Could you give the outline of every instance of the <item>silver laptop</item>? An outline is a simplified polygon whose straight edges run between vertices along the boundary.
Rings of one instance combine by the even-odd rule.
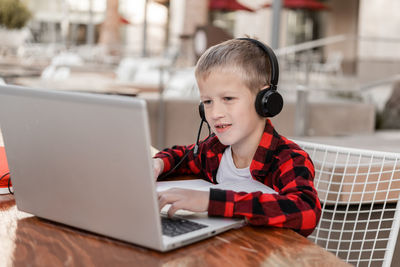
[[[244,221],[209,217],[205,214],[192,214],[182,219],[173,219],[180,224],[189,224],[199,229],[186,233],[172,234],[163,229],[157,200],[156,183],[153,178],[152,164],[150,148],[150,135],[145,101],[137,98],[118,96],[41,90],[7,85],[0,87],[0,126],[3,137],[18,209],[31,213],[39,217],[157,250],[165,251],[198,241],[235,227],[240,227]]]

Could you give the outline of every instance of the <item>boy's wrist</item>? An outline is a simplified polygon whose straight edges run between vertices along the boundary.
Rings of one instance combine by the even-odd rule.
[[[169,167],[167,167],[171,165],[170,164],[167,157],[156,157],[158,156],[155,157],[153,158],[160,162],[161,167],[160,170],[160,174],[164,173],[165,172],[169,171]]]
[[[157,158],[157,159],[160,163],[160,169],[159,174],[163,173],[164,167],[164,162],[161,158]]]

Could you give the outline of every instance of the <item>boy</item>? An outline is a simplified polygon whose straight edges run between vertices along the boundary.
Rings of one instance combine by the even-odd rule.
[[[254,39],[243,38],[230,40],[210,48],[201,56],[197,64],[195,73],[205,114],[205,118],[214,134],[199,144],[198,153],[194,153],[194,144],[189,146],[177,146],[157,153],[153,161],[155,177],[168,172],[184,157],[186,157],[174,173],[199,175],[204,179],[213,183],[225,183],[246,179],[254,179],[274,189],[278,194],[267,194],[260,192],[245,193],[226,190],[212,189],[208,192],[175,188],[159,193],[160,209],[167,204],[172,204],[167,215],[172,216],[177,210],[182,209],[197,212],[208,211],[209,216],[218,216],[231,217],[244,216],[250,224],[290,228],[305,236],[311,234],[319,220],[321,209],[317,193],[313,185],[314,168],[310,157],[294,143],[280,135],[275,131],[269,119],[259,115],[255,107],[256,98],[260,90],[269,89],[272,59]]]

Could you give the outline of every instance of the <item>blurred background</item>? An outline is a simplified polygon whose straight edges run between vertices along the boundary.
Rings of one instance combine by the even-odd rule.
[[[194,143],[200,120],[197,111],[199,96],[194,75],[194,66],[198,58],[208,47],[231,38],[247,36],[261,40],[271,46],[278,56],[280,67],[279,89],[286,101],[282,113],[271,120],[280,134],[299,139],[400,152],[400,17],[396,14],[400,8],[400,1],[394,0],[141,0],[0,0],[0,84],[15,84],[36,88],[122,95],[128,97],[139,97],[147,100],[153,145],[158,148],[179,144]]]

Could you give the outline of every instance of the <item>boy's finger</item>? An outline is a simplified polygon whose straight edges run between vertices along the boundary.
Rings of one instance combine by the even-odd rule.
[[[170,190],[165,190],[167,191],[159,192],[158,193],[158,199],[160,211],[161,211],[164,206],[168,204],[172,204],[180,199],[180,196],[175,194],[170,194],[172,193],[168,191]]]
[[[177,206],[179,206],[178,202],[176,202],[172,204],[171,205],[168,211],[168,217],[172,217],[179,209],[182,209]]]
[[[164,206],[168,204],[168,200],[162,192],[161,192],[159,193],[158,194],[159,209],[160,211],[162,210]]]

